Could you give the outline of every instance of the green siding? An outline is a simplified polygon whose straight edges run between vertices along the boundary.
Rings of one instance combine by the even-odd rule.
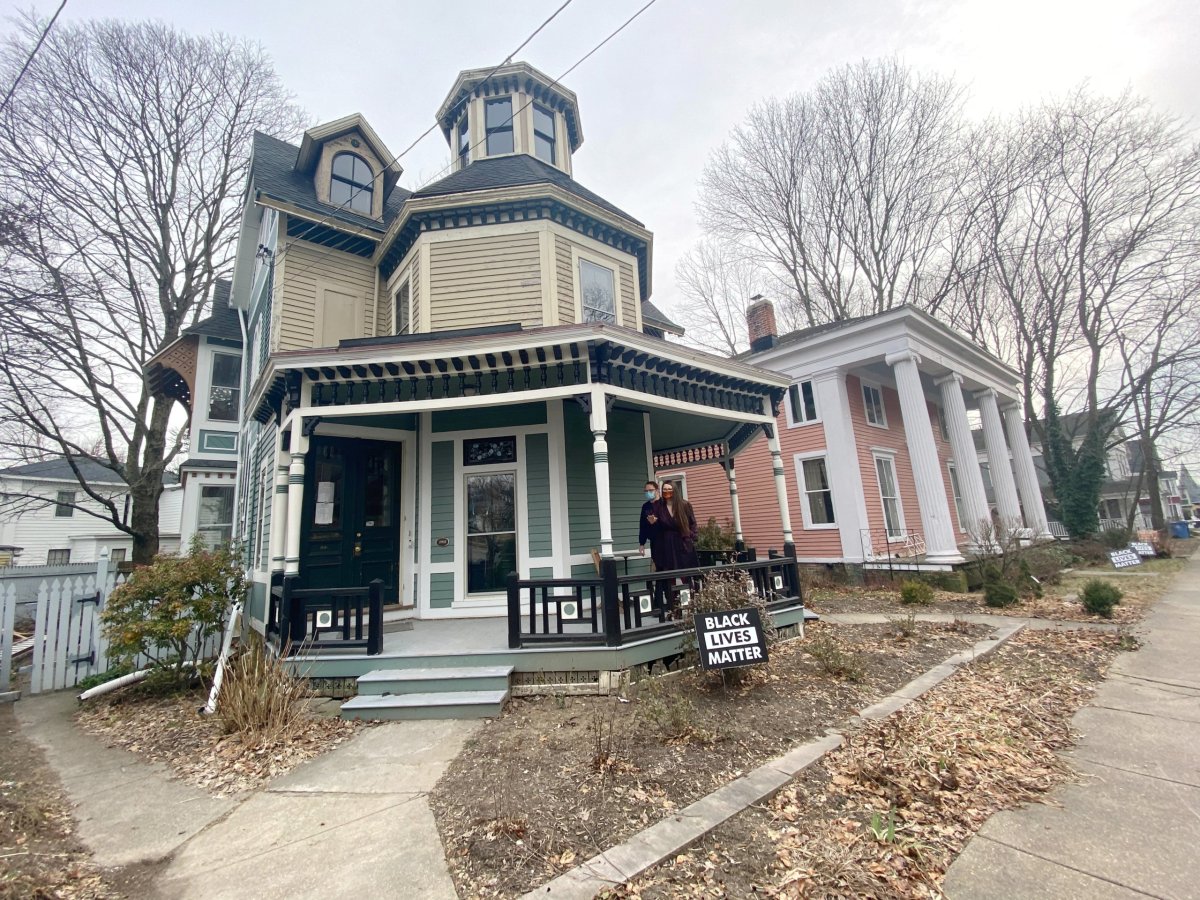
[[[432,443],[430,547],[430,559],[434,562],[451,562],[454,557],[455,529],[454,486],[453,482],[455,442],[450,441],[440,441]],[[447,546],[438,546],[437,540],[442,536],[448,539]]]
[[[250,583],[249,609],[250,617],[261,621],[265,621],[266,615],[266,602],[268,585],[263,583],[255,582]]]
[[[437,432],[460,431],[472,431],[484,429],[546,424],[547,418],[545,403],[504,405],[495,407],[439,411],[432,414],[432,431]]]
[[[614,548],[622,550],[636,548],[639,526],[638,519],[644,498],[642,488],[647,475],[644,421],[641,413],[617,410],[609,414],[607,440],[609,456],[610,502]],[[591,435],[586,414],[574,404],[564,404],[565,443],[567,463],[568,511],[572,554],[586,553],[599,546],[599,525]]]
[[[450,608],[454,600],[454,575],[450,573],[435,573],[430,575],[430,607],[437,609]]]
[[[527,496],[527,522],[528,550],[530,558],[541,558],[552,556],[552,533],[548,437],[545,433],[527,435],[525,442],[525,469]]]

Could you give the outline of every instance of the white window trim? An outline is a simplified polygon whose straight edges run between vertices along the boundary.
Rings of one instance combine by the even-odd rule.
[[[803,472],[803,462],[812,459],[825,459],[827,477],[829,471],[827,450],[796,453],[793,457],[803,521],[805,530],[838,530],[840,526],[837,520],[837,510],[835,504],[834,511],[834,522],[816,525],[812,522],[807,490]],[[833,500],[833,484],[831,479],[829,490],[832,504]]]
[[[575,323],[584,323],[580,264],[581,259],[610,270],[613,277],[615,325],[624,326],[622,311],[621,277],[620,262],[617,258],[598,253],[572,243],[572,274],[575,308]]]
[[[822,423],[823,421],[821,408],[816,395],[815,386],[810,379],[803,379],[792,383],[799,390],[802,404],[803,402],[802,384],[809,383],[813,392],[813,398],[816,415],[811,419],[798,419],[794,416],[795,411],[792,406],[790,385],[785,398],[786,420],[789,428],[793,428]]]
[[[883,389],[879,383],[860,380],[860,395],[864,409],[864,420],[868,426],[884,429],[888,429],[886,406],[882,391]],[[869,415],[869,409],[866,398],[865,392],[868,387],[878,392],[879,398],[879,406],[882,422],[872,422]]]
[[[884,518],[885,532],[887,528],[886,513],[884,503],[884,498],[878,472],[878,459],[886,460],[891,467],[892,477],[896,492],[896,504],[899,521],[898,526],[900,534],[896,536],[888,535],[887,540],[891,543],[905,540],[905,534],[907,529],[901,492],[899,486],[898,469],[896,465],[896,451],[885,449],[873,449],[872,454],[873,466],[878,495],[880,502],[880,510]]]
[[[662,484],[668,481],[679,483],[679,488],[682,494],[682,499],[688,500],[687,491],[687,482],[686,469],[666,472],[656,472],[653,479],[658,483],[660,498]]]

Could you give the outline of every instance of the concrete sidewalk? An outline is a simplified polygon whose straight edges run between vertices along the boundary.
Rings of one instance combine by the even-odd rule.
[[[458,720],[386,723],[363,731],[344,744],[274,780],[267,789],[238,798],[218,798],[173,777],[165,766],[148,763],[123,749],[109,748],[73,725],[72,714],[78,702],[71,693],[21,699],[16,708],[24,732],[41,747],[62,782],[78,824],[77,834],[104,867],[161,862],[163,866],[153,883],[156,898],[326,898],[342,896],[401,896],[418,900],[454,900],[456,894],[426,795],[478,723]]]
[[[1083,775],[1082,782],[1057,789],[1050,799],[1061,806],[1035,805],[994,815],[971,841],[947,874],[943,890],[953,900],[984,898],[1055,898],[1200,897],[1200,676],[1200,557],[1193,557],[1177,577],[1171,590],[1156,604],[1137,631],[1144,644],[1139,652],[1120,655],[1093,700],[1073,718],[1083,738],[1067,759]]]

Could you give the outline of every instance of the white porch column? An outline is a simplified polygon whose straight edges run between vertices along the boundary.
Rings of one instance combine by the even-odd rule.
[[[594,388],[590,394],[590,409],[589,420],[593,438],[593,451],[598,513],[600,529],[601,557],[611,558],[613,554],[609,465],[608,460],[608,446],[606,441],[607,421],[606,396],[602,389]]]
[[[934,563],[962,562],[963,558],[958,551],[948,500],[925,396],[918,367],[919,357],[909,350],[887,355],[885,360],[895,373],[907,445],[911,460],[926,548],[926,561]]]
[[[277,447],[274,486],[271,503],[271,528],[269,536],[270,569],[271,573],[282,573],[285,568],[285,553],[288,511],[289,475],[289,460],[282,449],[283,433],[282,428],[277,435]]]
[[[862,530],[868,527],[868,517],[857,444],[851,419],[845,370],[831,369],[815,374],[812,379],[817,412],[823,424],[826,446],[826,467],[832,491],[835,519],[838,526],[841,545],[841,554],[846,562],[864,562]]]
[[[991,522],[985,487],[979,465],[961,386],[963,378],[956,373],[951,373],[937,380],[940,390],[961,496],[962,528],[974,539],[979,536],[981,523]]]
[[[287,511],[287,525],[285,547],[285,576],[294,576],[299,574],[299,558],[301,538],[301,525],[305,471],[305,458],[308,440],[303,434],[303,417],[298,413],[292,417],[290,441],[290,465],[288,475]]]
[[[1008,438],[1012,451],[1013,466],[1027,527],[1031,529],[1037,538],[1052,538],[1032,454],[1025,429],[1020,404],[1014,403],[1005,406],[1003,412]]]
[[[778,505],[780,510],[785,550],[790,545],[794,547],[794,539],[792,530],[788,497],[785,477],[780,446],[777,433],[777,425],[765,425],[772,464],[772,468]]]
[[[744,544],[735,469],[735,462],[732,457],[722,463],[728,479],[732,513],[735,540],[740,547]]]
[[[975,392],[980,411],[992,483],[995,491],[1000,524],[1006,528],[1022,527],[1021,513],[1013,474],[1009,459],[1009,450],[1006,442],[995,391],[990,389]]]

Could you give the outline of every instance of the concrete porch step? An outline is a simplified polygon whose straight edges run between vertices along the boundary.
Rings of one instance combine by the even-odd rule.
[[[360,676],[357,680],[359,696],[374,695],[434,693],[462,691],[500,691],[507,690],[513,665],[497,666],[464,666],[379,669]]]
[[[360,695],[344,703],[341,708],[341,717],[345,719],[362,719],[411,720],[416,719],[483,718],[499,716],[508,697],[508,690],[460,691],[382,695]]]

